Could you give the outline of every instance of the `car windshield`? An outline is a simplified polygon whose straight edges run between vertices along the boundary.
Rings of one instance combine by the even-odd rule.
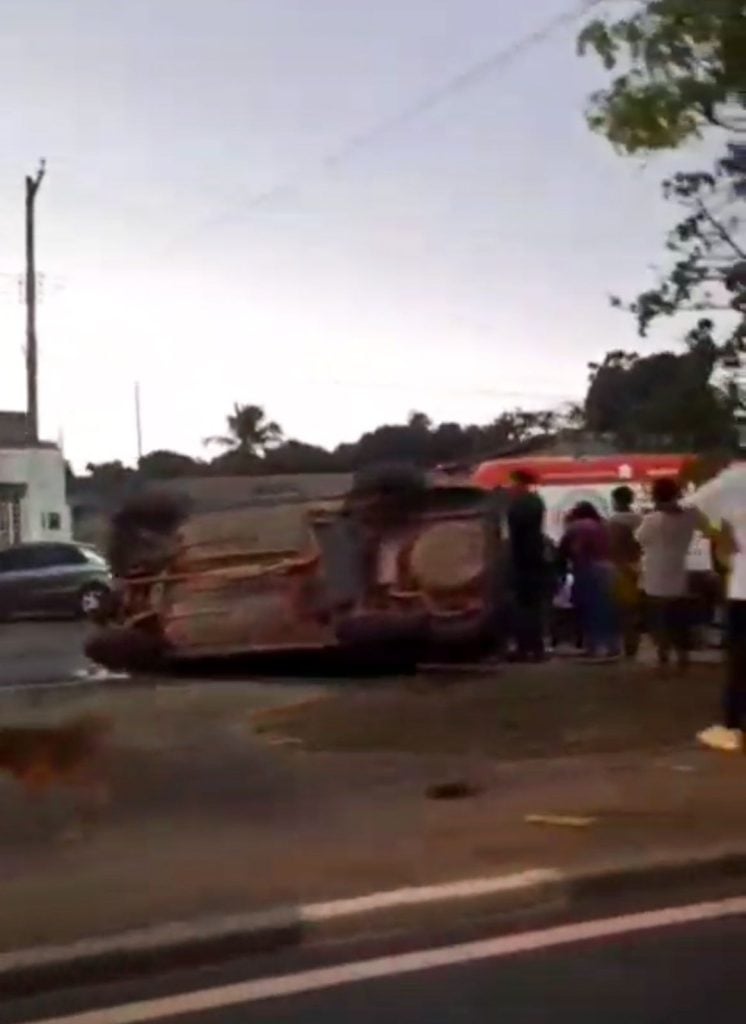
[[[99,552],[92,548],[85,547],[81,547],[80,550],[88,562],[98,567],[104,568],[108,567],[106,560]]]

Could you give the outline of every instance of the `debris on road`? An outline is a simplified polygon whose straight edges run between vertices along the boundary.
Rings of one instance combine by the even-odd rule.
[[[594,817],[560,815],[546,814],[529,814],[524,817],[524,820],[527,824],[573,828],[584,828],[589,826],[595,824],[598,819]]]
[[[480,791],[477,786],[465,780],[456,780],[447,782],[433,784],[426,789],[426,796],[430,799],[445,800],[466,798],[477,795]]]

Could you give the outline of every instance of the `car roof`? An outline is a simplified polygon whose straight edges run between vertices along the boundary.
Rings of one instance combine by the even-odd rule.
[[[80,551],[80,552],[94,554],[103,559],[104,555],[93,545],[67,540],[60,540],[58,541],[28,541],[16,543],[0,549],[0,554],[7,551],[23,551],[36,550],[48,548],[62,548]]]
[[[59,541],[27,541],[14,544],[2,550],[11,550],[48,547],[53,546],[57,547],[59,546],[77,548],[84,548],[89,546],[79,544],[74,541],[69,541],[61,540]]]

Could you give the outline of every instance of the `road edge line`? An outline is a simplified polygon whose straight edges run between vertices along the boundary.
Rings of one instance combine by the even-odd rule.
[[[394,932],[447,927],[557,904],[570,907],[618,893],[672,892],[684,885],[746,878],[746,847],[697,856],[574,872],[545,867],[481,878],[468,878],[440,884],[383,891],[345,899],[273,908],[255,913],[215,916],[136,929],[109,936],[81,940],[65,945],[50,945],[0,953],[0,994],[22,995],[83,984],[94,979],[98,984],[138,974],[158,973],[245,955],[275,952],[320,941],[369,938]]]
[[[131,973],[159,971],[228,956],[274,952],[328,937],[406,927],[415,914],[420,920],[428,910],[437,916],[439,909],[470,906],[494,912],[532,903],[564,883],[561,873],[552,869],[532,869],[506,875],[466,879],[435,885],[389,890],[338,900],[277,907],[254,913],[215,916],[189,921],[176,921],[127,931],[113,935],[0,953],[0,992],[31,992],[52,987],[66,987],[80,983],[82,978],[95,976],[100,982]]]

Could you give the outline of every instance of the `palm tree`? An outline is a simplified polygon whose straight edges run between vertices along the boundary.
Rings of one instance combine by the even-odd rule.
[[[280,443],[283,437],[282,429],[276,422],[267,420],[264,409],[256,405],[242,405],[234,402],[233,411],[227,418],[227,434],[208,438],[206,443],[217,444],[228,450],[255,457],[260,457],[270,448]]]

